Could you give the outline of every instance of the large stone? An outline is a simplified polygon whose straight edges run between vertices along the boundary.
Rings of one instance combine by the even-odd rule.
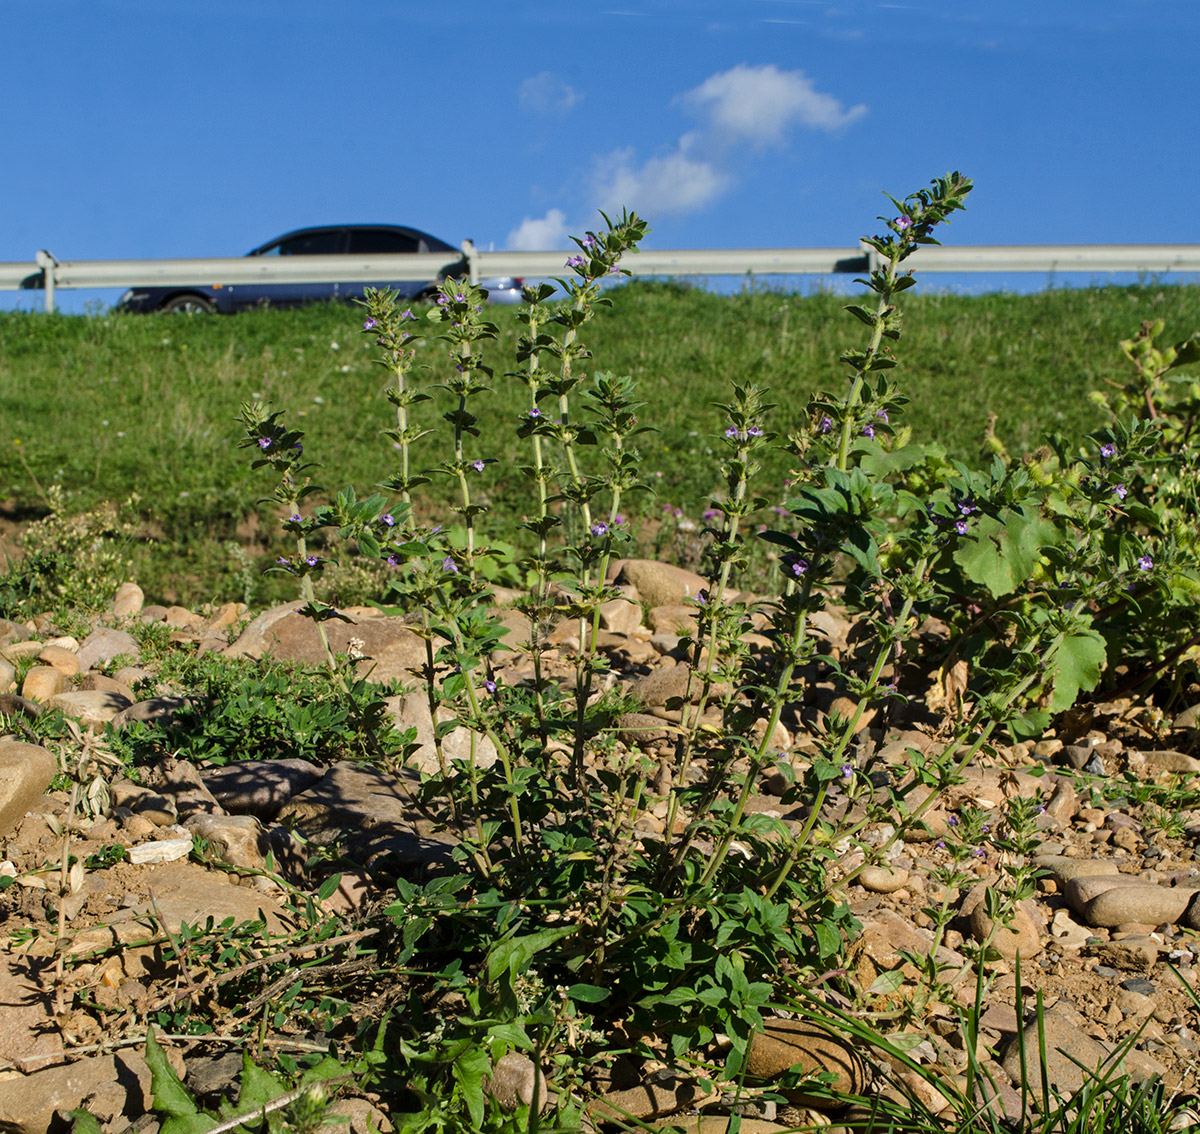
[[[8,1134],[41,1134],[68,1129],[68,1124],[58,1120],[57,1113],[84,1108],[105,1126],[120,1118],[122,1128],[148,1111],[151,1103],[151,1074],[141,1054],[131,1048],[113,1054],[88,1056],[74,1062],[44,1069],[27,1076],[0,1081],[0,1130]]]
[[[126,919],[156,922],[160,916],[172,933],[177,933],[182,923],[203,927],[211,916],[216,927],[231,917],[235,924],[258,921],[260,912],[266,921],[268,933],[277,934],[294,927],[292,916],[271,897],[248,886],[235,885],[225,874],[206,870],[187,861],[177,861],[147,868],[149,884],[154,895],[154,904],[149,901],[137,903],[125,912]]]
[[[689,1080],[672,1080],[664,1083],[648,1082],[636,1087],[609,1092],[591,1101],[586,1109],[593,1120],[623,1123],[631,1119],[643,1122],[674,1114],[679,1110],[693,1108],[707,1100],[697,1084]]]
[[[84,671],[113,660],[119,656],[125,655],[136,661],[140,659],[140,647],[132,635],[125,631],[106,627],[93,632],[81,643],[78,655],[80,671]]]
[[[428,698],[423,691],[387,698],[388,710],[397,729],[416,728],[415,742],[420,746],[409,759],[408,763],[422,773],[432,775],[440,770],[435,743],[435,733],[433,717],[430,711]],[[498,758],[494,743],[485,735],[476,734],[461,725],[441,738],[442,749],[448,772],[454,772],[464,762],[470,763],[473,755],[475,767],[483,769],[490,768]],[[450,710],[439,707],[437,717],[439,724],[453,719],[454,715]]]
[[[426,642],[400,617],[364,618],[351,616],[350,623],[332,618],[323,624],[334,653],[354,654],[361,659],[355,663],[356,673],[375,683],[412,682],[415,670],[426,664]],[[288,603],[265,612],[249,624],[235,642],[222,651],[224,656],[261,658],[265,655],[309,665],[319,665],[326,660],[317,627],[314,621],[296,612],[301,603]]]
[[[37,660],[44,665],[48,665],[60,670],[67,677],[73,676],[79,672],[78,656],[76,652],[57,645],[46,645],[37,656]]]
[[[753,1035],[747,1054],[746,1071],[749,1077],[763,1081],[774,1080],[794,1066],[799,1066],[805,1074],[833,1073],[831,1089],[838,1094],[861,1094],[868,1080],[867,1067],[859,1053],[842,1038],[833,1035],[807,1020],[770,1018],[764,1021],[764,1031]]]
[[[21,688],[21,695],[27,699],[39,703],[46,703],[67,688],[67,677],[60,669],[47,665],[33,667],[26,672]]]
[[[40,799],[58,772],[57,760],[43,747],[9,739],[0,739],[0,836],[6,835],[16,827],[24,816]]]
[[[54,1016],[51,988],[53,977],[53,963],[10,954],[0,958],[0,1067],[10,1063],[27,1073],[61,1061],[63,1057],[62,1035]],[[38,972],[32,967],[39,964],[49,980],[41,979]]]
[[[351,832],[345,851],[358,864],[369,866],[384,856],[406,867],[426,868],[448,865],[455,840],[451,834],[433,830],[410,800],[416,788],[417,772],[404,781],[377,768],[346,761],[334,766],[321,781],[283,805],[278,821],[295,829],[312,843],[327,844],[346,832]]]
[[[1150,925],[1173,924],[1181,920],[1196,891],[1179,888],[1147,885],[1143,886],[1114,887],[1093,898],[1082,910],[1082,916],[1089,925],[1096,927],[1113,927],[1127,923]]]
[[[260,871],[266,869],[265,853],[269,848],[269,842],[258,819],[248,815],[218,815],[195,813],[185,820],[183,826],[196,837],[204,839],[218,858],[233,868]]]
[[[602,629],[623,634],[631,634],[638,630],[642,622],[642,607],[631,598],[623,597],[608,601],[599,607],[599,624]]]
[[[1045,1045],[1046,1088],[1064,1095],[1083,1087],[1087,1072],[1094,1072],[1109,1060],[1109,1052],[1102,1044],[1084,1032],[1073,1021],[1051,1009],[1043,1014]],[[1039,1045],[1039,1028],[1036,1021],[1027,1025],[1020,1034],[1009,1046],[1002,1062],[1002,1067],[1015,1084],[1021,1082],[1021,1052],[1023,1048],[1030,1089],[1035,1098],[1040,1097],[1043,1086]]]
[[[1118,864],[1112,860],[1071,858],[1061,855],[1042,855],[1034,858],[1034,866],[1047,871],[1050,878],[1062,889],[1073,878],[1087,876],[1114,876],[1119,874]]]
[[[624,562],[617,577],[617,582],[629,584],[636,588],[641,602],[648,608],[669,605],[681,605],[686,599],[695,598],[700,591],[708,588],[708,581],[701,576],[673,565],[652,560],[631,559]]]
[[[101,725],[113,720],[119,713],[131,705],[130,699],[118,693],[95,690],[76,690],[57,694],[49,699],[49,707],[61,711],[64,715],[77,719],[84,727]]]
[[[495,1063],[485,1083],[485,1089],[505,1111],[515,1111],[519,1105],[532,1106],[536,1096],[539,1111],[545,1109],[549,1101],[545,1076],[528,1056],[515,1051],[509,1051]]]
[[[123,620],[134,616],[141,612],[144,604],[144,593],[137,583],[130,581],[121,584],[116,590],[112,604],[112,610],[114,617],[118,620]]]
[[[130,722],[155,723],[167,729],[171,729],[177,726],[179,717],[182,712],[198,704],[200,698],[183,696],[158,696],[135,702],[115,715],[110,722],[113,728],[119,730],[127,726]]]
[[[1062,890],[1066,902],[1070,909],[1078,915],[1082,916],[1089,902],[1106,891],[1120,887],[1144,887],[1148,884],[1145,879],[1136,876],[1117,874],[1108,875],[1080,875],[1068,880]]]
[[[29,628],[20,624],[7,619],[0,618],[0,648],[4,647],[27,638],[29,634]]]
[[[264,821],[273,821],[287,802],[320,781],[326,770],[306,760],[290,758],[277,760],[240,761],[223,767],[203,770],[202,777],[207,788],[227,812],[252,815]]]

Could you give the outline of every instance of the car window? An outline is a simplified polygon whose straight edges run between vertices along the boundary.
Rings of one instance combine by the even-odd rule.
[[[277,255],[333,255],[345,253],[345,230],[333,230],[323,232],[303,233],[278,242],[264,249],[260,255],[270,256]]]
[[[416,236],[394,230],[378,229],[351,229],[349,249],[351,254],[374,255],[382,255],[415,253],[419,251],[419,242]]]

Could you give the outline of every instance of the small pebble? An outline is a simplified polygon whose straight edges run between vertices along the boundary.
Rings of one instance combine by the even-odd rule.
[[[1120,987],[1127,990],[1149,996],[1153,995],[1158,991],[1153,982],[1142,978],[1130,978],[1120,982]],[[1100,971],[1099,965],[1096,971]]]

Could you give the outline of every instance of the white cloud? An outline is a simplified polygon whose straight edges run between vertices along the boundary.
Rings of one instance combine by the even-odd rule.
[[[750,150],[784,146],[797,129],[836,131],[857,121],[868,111],[864,103],[848,107],[833,95],[817,90],[812,80],[799,70],[785,71],[771,64],[756,66],[742,64],[715,74],[676,100],[699,119],[699,126],[648,158],[640,159],[632,148],[619,148],[595,159],[589,177],[584,179],[587,213],[593,218],[595,207],[608,211],[629,207],[646,217],[695,212],[713,205],[737,180],[753,174]],[[567,232],[580,230],[569,226],[561,209],[552,209],[541,219],[527,217],[508,236],[510,250],[550,250],[567,246]],[[581,96],[548,71],[521,84],[522,105],[529,109],[568,108]]]
[[[866,114],[867,106],[860,104],[848,109],[834,96],[818,91],[811,80],[801,71],[782,71],[773,65],[750,66],[743,64],[713,75],[683,97],[684,104],[706,118],[715,142],[730,144],[749,142],[756,145],[778,145],[784,143],[788,129],[796,125],[823,130],[836,130],[849,124]]]
[[[711,161],[692,153],[699,138],[694,134],[688,134],[670,151],[637,165],[632,149],[618,150],[596,161],[593,185],[598,207],[606,210],[624,207],[636,210],[645,216],[696,211],[707,206],[725,191],[730,181],[730,176]]]
[[[507,249],[515,251],[551,251],[565,246],[568,229],[565,214],[557,208],[551,208],[543,218],[525,217],[520,225],[509,233],[506,243]]]
[[[564,116],[583,96],[563,80],[550,71],[543,71],[537,75],[527,78],[520,83],[518,90],[519,105],[523,111],[546,115]]]

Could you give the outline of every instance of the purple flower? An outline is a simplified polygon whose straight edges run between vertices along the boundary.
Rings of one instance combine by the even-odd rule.
[[[738,431],[735,427],[731,426],[724,431],[724,436],[731,439],[737,439],[739,435]]]
[[[480,472],[484,471],[485,464],[482,459],[477,459],[472,462],[471,466],[475,471]]]
[[[1153,567],[1153,560],[1149,554],[1138,557],[1137,564],[1140,570],[1145,571],[1150,571]]]
[[[393,555],[389,555],[386,560],[387,565],[394,567],[398,565],[398,559]]]
[[[532,419],[536,419],[540,417],[541,413],[540,409],[533,407],[528,412],[528,417]]]
[[[410,308],[401,313],[399,317],[402,320],[408,320],[415,321],[417,317],[414,314]]]
[[[437,298],[437,305],[443,307],[447,305],[449,301],[447,295],[439,294]]]
[[[709,591],[706,589],[702,589],[696,594],[695,602],[702,607],[707,605],[709,600]]]
[[[447,555],[444,559],[442,565],[443,572],[446,572],[456,574],[460,572],[451,555]]]
[[[591,527],[592,534],[597,537],[602,537],[608,534],[609,526],[605,521],[596,521]]]
[[[497,685],[495,681],[488,679],[483,682],[484,689],[491,695],[495,695],[497,689]]]
[[[289,522],[294,523],[298,523],[302,521],[302,516],[298,513],[293,513],[289,518]]]
[[[313,567],[317,565],[319,561],[318,557],[314,555],[310,555],[305,558],[305,562],[308,566]]]
[[[583,267],[586,263],[585,258],[581,255],[576,254],[567,259],[565,266],[572,269],[578,269]]]
[[[893,224],[898,231],[902,232],[907,231],[912,225],[913,221],[908,215],[901,215],[894,219]]]
[[[955,523],[955,530],[960,535],[966,535],[968,531],[968,523],[964,520],[960,520]]]
[[[626,517],[620,513],[614,514],[612,521],[615,527],[626,523]]]
[[[862,430],[862,435],[869,439],[873,439],[875,435],[875,430],[872,424],[866,424]]]
[[[797,555],[789,555],[784,557],[783,561],[783,565],[787,571],[795,577],[801,577],[806,573],[810,565],[808,560]]]
[[[1117,484],[1113,490],[1114,495],[1120,500],[1123,501],[1127,495],[1127,487],[1123,484]]]
[[[973,856],[982,858],[985,857],[985,852],[981,847],[976,847],[970,852]]]
[[[747,437],[757,437],[762,436],[763,430],[758,425],[752,425],[747,431]]]
[[[460,303],[466,303],[466,295],[460,292],[455,294],[455,302]]]
[[[876,412],[876,417],[885,423],[889,422],[887,410],[882,409]]]
[[[953,815],[948,817],[947,823],[951,827],[956,827],[959,825],[959,821],[957,817]]]
[[[259,448],[265,451],[271,447],[273,443],[272,438],[263,437],[258,440]]]
[[[827,416],[822,416],[819,423],[819,429],[822,434],[826,434],[830,432],[832,428],[832,420]]]
[[[852,778],[854,774],[854,769],[852,765],[848,764],[841,765],[841,776],[847,780]]]
[[[394,517],[389,513],[385,513],[380,518],[381,523],[389,527],[394,526],[396,522]]]
[[[301,442],[297,441],[290,447],[298,453],[303,451],[303,447]]]
[[[1100,456],[1105,459],[1110,458],[1116,454],[1116,446],[1112,443],[1104,443],[1100,449]]]
[[[368,317],[363,323],[363,328],[368,331],[373,329],[378,325],[378,321],[373,317]]]
[[[941,849],[945,849],[945,844],[944,840],[938,839],[934,844],[934,846]]]
[[[275,562],[280,565],[285,567],[289,566],[289,560],[285,557],[278,557]]]
[[[720,514],[718,510],[710,507],[704,510],[702,514],[702,519],[709,520],[715,518]]]
[[[594,250],[598,245],[598,241],[594,234],[588,232],[581,240],[580,242],[583,247],[589,250]]]

